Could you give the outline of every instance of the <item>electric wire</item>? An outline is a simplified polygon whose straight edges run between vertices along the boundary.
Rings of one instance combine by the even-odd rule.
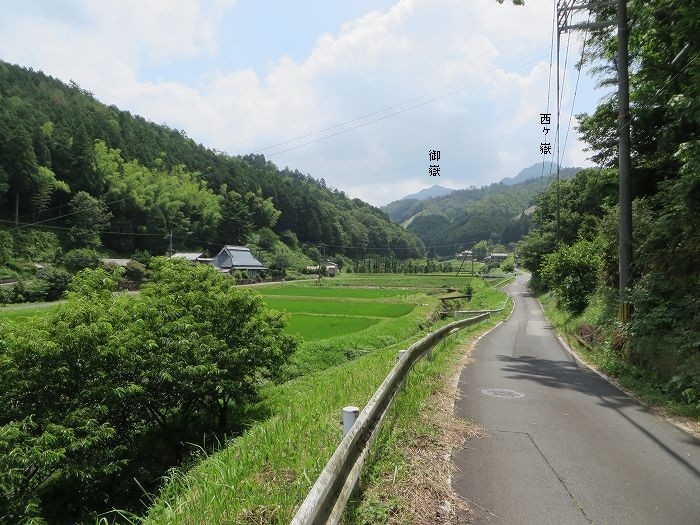
[[[583,67],[583,61],[587,40],[588,32],[587,28],[584,33],[584,37],[581,49],[581,56],[578,69],[572,101],[571,110],[568,123],[562,150],[565,153],[574,110],[582,67]],[[590,23],[591,14],[589,10],[587,24]]]
[[[548,80],[547,91],[547,95],[546,114],[549,114],[550,102],[551,89],[553,60],[554,42],[555,31],[557,30],[556,17],[556,4],[554,4],[552,23],[552,30],[550,46],[550,58]],[[542,153],[542,163],[540,181],[540,187],[543,183],[544,173],[544,165],[547,153]]]
[[[462,85],[464,82],[455,82],[426,93],[383,108],[322,129],[310,132],[300,136],[257,149],[251,152],[253,154],[301,140],[316,135],[377,115],[402,106],[422,99],[458,85]],[[513,65],[526,59],[534,55],[538,58],[546,48],[542,48],[522,56],[512,61],[505,63],[498,67],[502,68]]]
[[[482,83],[487,80],[495,77],[495,75],[483,75],[480,79],[472,83],[442,95],[429,99],[425,101],[369,121],[336,132],[331,134],[327,135],[269,154],[266,158],[271,158],[281,154],[343,134],[381,121],[401,114],[406,112],[426,105],[459,93],[466,91]],[[520,67],[527,66],[540,60],[541,56],[528,61],[520,65]]]

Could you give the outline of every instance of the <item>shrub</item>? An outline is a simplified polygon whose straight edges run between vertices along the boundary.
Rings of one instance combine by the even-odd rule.
[[[258,238],[257,245],[262,249],[266,251],[272,251],[279,240],[278,236],[269,228],[262,228],[258,234]]]
[[[125,274],[127,279],[139,283],[142,281],[145,276],[146,272],[146,267],[141,263],[135,260],[132,260],[127,264]]]
[[[74,249],[66,253],[63,260],[66,269],[72,273],[76,273],[84,269],[94,269],[99,267],[101,263],[99,255],[94,250],[88,249]]]
[[[65,290],[67,289],[71,279],[71,274],[65,270],[60,268],[50,267],[40,271],[37,275],[38,278],[46,282],[48,286],[46,293],[46,299],[50,301],[59,299]]]
[[[51,232],[21,229],[13,231],[14,243],[14,252],[16,257],[36,262],[53,262],[57,261],[61,252],[60,244],[56,235]]]
[[[135,250],[131,256],[131,259],[147,267],[150,261],[153,256],[151,255],[149,251],[145,250]]]
[[[18,281],[12,288],[11,302],[13,303],[32,302],[45,301],[50,286],[47,282],[40,279],[36,279],[32,281]]]
[[[563,245],[555,252],[545,256],[541,272],[542,280],[545,286],[554,291],[558,301],[569,313],[579,314],[586,308],[590,294],[594,291],[597,282],[601,261],[598,248],[594,243],[587,241],[580,241],[571,246]]]
[[[11,260],[13,252],[13,244],[14,244],[12,236],[9,232],[4,231],[0,231],[0,265],[5,265]]]

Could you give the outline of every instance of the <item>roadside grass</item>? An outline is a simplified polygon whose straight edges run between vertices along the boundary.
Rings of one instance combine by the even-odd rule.
[[[615,349],[616,337],[623,330],[617,319],[617,300],[598,293],[593,295],[587,308],[580,316],[574,316],[559,308],[554,297],[546,293],[538,294],[538,299],[543,306],[546,316],[571,347],[585,360],[616,380],[624,388],[633,394],[648,406],[666,411],[672,415],[690,418],[696,422],[700,422],[700,406],[679,402],[664,390],[665,382],[656,376],[652,371],[638,367],[628,362],[622,351]],[[593,334],[583,340],[582,334]]]
[[[508,300],[504,311],[475,326],[462,330],[436,347],[433,360],[424,359],[416,365],[408,378],[405,391],[398,397],[370,453],[356,490],[351,498],[344,516],[345,525],[456,523],[456,512],[463,503],[448,487],[452,469],[451,456],[452,448],[471,435],[476,435],[476,427],[470,422],[456,419],[453,413],[454,395],[452,382],[453,378],[478,335],[493,327],[509,315],[513,305],[512,300]],[[505,295],[502,291],[498,299],[502,302]]]
[[[272,308],[294,314],[299,313],[334,314],[351,316],[376,317],[400,317],[406,315],[415,308],[415,304],[401,303],[363,302],[341,301],[322,301],[304,298],[266,296],[263,301]]]
[[[263,405],[273,417],[248,429],[243,435],[228,442],[225,448],[203,460],[188,472],[172,471],[160,494],[154,499],[147,515],[143,518],[132,517],[133,521],[151,524],[185,524],[218,523],[252,524],[257,523],[287,524],[342,438],[341,409],[348,405],[364,406],[395,363],[397,353],[428,331],[428,324],[424,322],[436,305],[434,299],[431,304],[418,306],[410,315],[394,320],[383,321],[359,334],[352,335],[358,343],[368,335],[391,337],[384,328],[391,327],[394,339],[352,361],[317,372],[313,372],[265,390]],[[413,408],[421,404],[420,395],[415,394],[416,389],[428,392],[434,387],[424,385],[423,378],[433,370],[439,370],[445,358],[441,349],[434,361],[419,364],[416,372],[412,373],[407,391],[398,397]],[[413,323],[417,329],[408,338],[401,321]],[[485,323],[468,329],[471,334],[484,328]],[[402,414],[396,421],[411,424]],[[408,409],[399,409],[398,414],[408,413]],[[383,439],[393,439],[389,431]]]
[[[297,313],[289,317],[286,329],[289,333],[300,335],[305,341],[309,341],[334,337],[364,330],[379,322],[379,318],[354,317],[342,316],[322,316],[310,314]]]

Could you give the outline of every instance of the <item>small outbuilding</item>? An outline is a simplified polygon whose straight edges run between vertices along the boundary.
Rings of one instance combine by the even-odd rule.
[[[185,259],[194,264],[195,263],[207,262],[211,260],[206,258],[203,253],[199,252],[176,252],[169,258],[181,258]]]
[[[241,271],[245,270],[250,278],[255,277],[266,268],[251,252],[249,248],[243,246],[225,245],[215,257],[210,261],[215,267],[223,271]]]
[[[490,257],[492,261],[495,261],[500,262],[505,261],[508,257],[509,254],[505,253],[492,253]]]

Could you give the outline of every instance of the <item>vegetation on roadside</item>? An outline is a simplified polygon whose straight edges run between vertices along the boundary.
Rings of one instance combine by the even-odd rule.
[[[534,227],[518,248],[523,265],[533,273],[532,285],[536,290],[552,292],[559,306],[573,317],[567,324],[576,328],[583,339],[590,337],[613,375],[636,378],[641,390],[658,390],[663,393],[661,400],[668,398],[696,413],[700,405],[700,49],[686,46],[698,33],[698,9],[691,0],[630,2],[629,16],[634,22],[630,35],[630,73],[633,240],[632,286],[628,291],[633,310],[629,323],[623,327],[612,321],[617,313],[619,204],[617,178],[617,115],[615,97],[604,98],[593,114],[579,115],[579,129],[600,169],[585,169],[569,180],[549,189],[539,197],[532,221]],[[615,64],[616,34],[603,28],[591,32],[585,61],[593,65],[603,85],[608,83]],[[592,20],[605,20],[614,15],[614,6],[592,5]],[[594,305],[604,298],[610,315],[596,316]]]
[[[351,404],[363,406],[395,363],[397,352],[407,347],[423,334],[439,325],[431,325],[429,318],[437,307],[437,299],[424,295],[424,302],[407,315],[391,321],[380,329],[379,324],[361,332],[320,341],[305,342],[292,358],[305,373],[283,384],[266,388],[260,410],[270,414],[270,418],[249,428],[243,435],[229,442],[225,448],[207,458],[187,472],[173,472],[143,522],[177,524],[206,522],[287,523],[339,442],[342,431],[340,416],[342,407]],[[475,285],[484,296],[484,303],[496,308],[503,300],[503,294],[488,285]],[[347,349],[357,348],[360,343],[367,346],[353,357],[346,354]],[[325,356],[333,358],[328,362],[322,363],[314,361]],[[369,276],[359,276],[358,281],[367,283]]]
[[[630,359],[624,344],[625,338],[625,327],[618,321],[616,303],[613,291],[599,290],[591,297],[585,310],[578,315],[573,315],[559,305],[555,297],[547,293],[540,294],[539,299],[543,306],[547,317],[558,330],[562,332],[568,343],[580,353],[583,358],[608,375],[616,379],[622,387],[629,390],[646,404],[667,410],[670,414],[689,417],[700,420],[700,404],[694,403],[693,393],[691,389],[679,393],[664,377],[650,369],[634,364]]]

